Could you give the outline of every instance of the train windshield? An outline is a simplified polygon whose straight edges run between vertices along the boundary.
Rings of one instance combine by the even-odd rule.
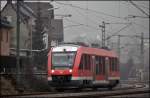
[[[52,56],[52,64],[53,68],[62,67],[64,67],[67,68],[65,67],[70,68],[74,65],[73,64],[75,56],[75,53],[73,52],[69,53],[53,53]]]

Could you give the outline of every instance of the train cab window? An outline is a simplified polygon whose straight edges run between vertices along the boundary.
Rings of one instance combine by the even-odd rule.
[[[75,55],[75,53],[73,52],[69,53],[71,52],[68,52],[64,53],[53,53],[52,56],[52,67],[55,68],[71,68],[73,66]]]

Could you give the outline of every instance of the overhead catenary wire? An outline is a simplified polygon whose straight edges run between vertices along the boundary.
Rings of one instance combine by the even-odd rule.
[[[149,10],[149,5],[143,4],[145,3],[140,2],[140,5],[137,1],[138,4],[137,5],[142,7],[148,10]],[[147,7],[146,8],[146,6],[147,6]]]
[[[144,26],[144,25],[134,22],[131,22],[134,24],[138,26],[144,28],[142,29],[147,29],[148,31],[149,28]]]
[[[149,14],[147,13],[137,5],[132,1],[130,0],[128,1],[139,10],[144,14],[149,17]]]
[[[83,8],[79,6],[77,6],[73,4],[66,4],[67,3],[57,2],[57,1],[55,1],[57,4],[66,5],[74,8],[80,9],[86,11],[88,10],[89,12],[94,12],[95,14],[102,14],[107,16],[109,16],[109,15],[106,15],[106,13],[104,13],[103,12],[102,13],[98,11],[95,10],[93,11],[92,9],[89,9],[89,8],[88,9],[87,8]],[[72,25],[70,27],[86,26],[86,27],[89,27],[93,29],[95,29],[95,27],[93,28],[93,26],[90,26],[85,24],[77,23],[78,25]],[[122,19],[123,17],[119,17],[117,16],[117,17]],[[74,21],[74,22],[72,21],[74,24],[76,21]],[[114,17],[110,15],[110,17]],[[144,29],[145,27],[142,26]],[[119,23],[116,23],[116,24],[119,24]],[[84,14],[82,13],[83,16]],[[71,20],[69,20],[70,22]],[[99,30],[98,28],[97,30]],[[140,26],[139,24],[138,25]],[[78,11],[80,13],[80,12]],[[88,17],[88,18],[90,18]],[[116,18],[116,17],[115,17]],[[90,19],[89,19],[90,20]],[[91,21],[92,22],[92,21]],[[137,25],[137,24],[136,24]],[[68,26],[69,27],[69,26]]]
[[[69,25],[63,27],[66,28],[75,27],[80,26],[84,24],[79,24],[75,25]]]
[[[78,13],[80,14],[78,15],[81,15],[85,17],[87,16],[85,15],[81,12],[76,9],[73,9]],[[92,18],[87,17],[88,21],[90,21],[95,24],[99,25],[100,24],[94,21],[90,19]]]
[[[101,30],[92,26],[88,25],[75,21],[67,19],[64,20],[66,20],[73,23],[78,24],[78,25],[88,27],[94,30],[99,30],[97,31]]]
[[[102,12],[91,9],[88,8],[88,9],[80,7],[81,6],[77,6],[72,4],[68,4],[60,2],[54,1],[58,4],[65,5],[76,8],[83,10],[84,10],[95,13],[99,14],[103,15],[102,14],[110,17],[126,20],[122,17],[120,17],[113,15]]]
[[[116,32],[106,38],[105,41],[111,38],[112,36],[116,36],[118,33],[127,28],[131,25],[133,24],[131,23],[129,24],[128,24],[122,28],[120,29]]]

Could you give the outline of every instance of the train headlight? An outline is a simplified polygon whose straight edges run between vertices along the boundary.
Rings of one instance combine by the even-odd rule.
[[[69,71],[71,74],[72,70],[72,69],[70,69]]]
[[[52,73],[54,73],[54,70],[51,70]]]

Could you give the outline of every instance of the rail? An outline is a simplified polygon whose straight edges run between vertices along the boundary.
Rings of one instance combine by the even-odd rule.
[[[123,90],[107,91],[91,91],[87,93],[88,92],[81,92],[75,93],[77,92],[71,93],[64,93],[66,92],[62,93],[57,93],[59,92],[55,93],[46,93],[30,94],[19,95],[9,96],[11,95],[7,96],[9,95],[0,97],[3,98],[13,98],[11,97],[16,98],[22,98],[20,97],[25,98],[29,98],[27,97],[34,98],[76,98],[91,97],[105,97],[118,96],[129,95],[144,94],[149,94],[150,90],[148,88],[146,89],[131,89]]]

